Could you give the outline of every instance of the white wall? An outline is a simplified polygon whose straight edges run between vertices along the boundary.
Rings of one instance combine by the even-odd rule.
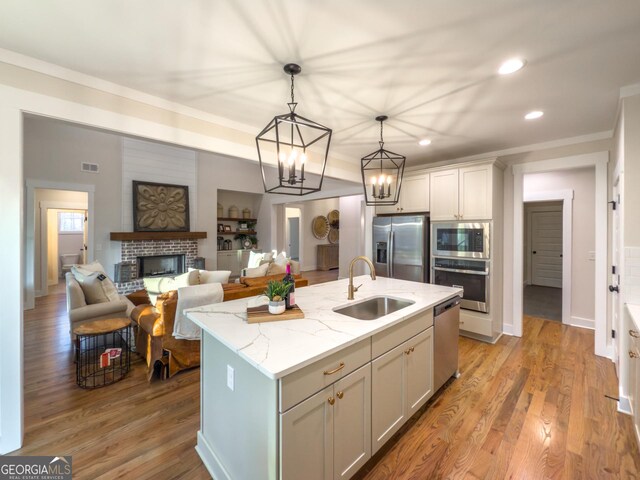
[[[532,162],[611,150],[612,146],[612,139],[607,139],[553,148],[520,154],[510,155],[499,157],[500,161],[508,163],[504,172],[503,211],[504,238],[503,253],[505,259],[513,259],[513,198],[514,182],[513,165]],[[513,296],[514,286],[520,289],[520,285],[515,285],[514,282],[511,261],[505,261],[503,271],[503,318],[504,330],[508,332],[513,331]]]
[[[366,228],[364,210],[364,195],[354,195],[356,196],[342,197],[339,200],[340,222],[340,234],[341,238],[339,256],[339,278],[345,278],[349,276],[348,268],[351,260],[356,257],[366,254],[365,244],[366,234]],[[365,266],[363,262],[358,262],[354,267],[354,275],[361,275],[365,273],[369,273],[369,269]]]
[[[327,216],[330,211],[335,209],[339,209],[340,203],[338,198],[328,198],[330,199],[315,200],[297,203],[296,205],[301,205],[300,230],[300,248],[303,261],[301,265],[301,270],[305,271],[317,269],[317,245],[322,244],[329,244],[328,239],[316,239],[312,232],[312,222],[315,217],[319,215]],[[342,236],[342,223],[341,221],[340,235]]]
[[[197,203],[196,180],[197,173],[196,152],[193,150],[137,139],[122,137],[122,231],[133,231],[133,181],[139,181],[187,186],[189,193],[189,204],[190,230],[194,231],[192,225],[196,222],[197,212]]]
[[[30,179],[90,185],[95,186],[94,201],[94,234],[95,258],[103,264],[108,273],[113,275],[114,264],[120,261],[120,242],[110,242],[110,231],[122,231],[122,205],[121,182],[122,175],[121,142],[120,136],[39,117],[25,116],[24,121],[24,177]],[[81,162],[99,163],[100,170],[98,174],[82,172],[80,168]]]
[[[524,175],[523,186],[523,194],[548,191],[574,190],[572,218],[572,266],[570,274],[572,283],[571,302],[571,317],[591,322],[595,320],[595,305],[593,293],[595,289],[595,261],[589,259],[589,252],[595,252],[595,217],[594,213],[595,199],[595,168],[586,168],[564,171],[528,174]],[[571,323],[580,324],[587,323],[579,320]]]

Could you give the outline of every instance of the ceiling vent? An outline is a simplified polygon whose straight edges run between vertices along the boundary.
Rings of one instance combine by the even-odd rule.
[[[83,162],[81,164],[81,171],[91,173],[99,173],[99,166],[98,164]]]

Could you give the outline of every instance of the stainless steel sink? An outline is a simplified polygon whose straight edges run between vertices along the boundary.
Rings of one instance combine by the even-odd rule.
[[[375,296],[358,302],[347,305],[334,308],[333,311],[337,313],[361,320],[374,320],[409,306],[415,303],[414,301],[395,298],[387,296]]]

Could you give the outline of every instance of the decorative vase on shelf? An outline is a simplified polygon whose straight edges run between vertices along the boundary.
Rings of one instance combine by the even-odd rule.
[[[242,217],[245,219],[251,218],[251,210],[247,208],[244,208],[242,212]]]
[[[239,209],[234,205],[233,205],[229,207],[229,218],[239,218]]]
[[[224,215],[224,210],[222,204],[218,203],[217,204],[217,216],[218,218],[222,218]]]
[[[269,301],[268,308],[270,314],[282,314],[285,310],[286,306],[284,300],[280,300],[282,301]]]

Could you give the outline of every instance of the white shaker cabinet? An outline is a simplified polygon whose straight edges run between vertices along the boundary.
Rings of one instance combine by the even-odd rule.
[[[492,219],[492,165],[475,165],[467,167],[433,172],[430,175],[430,221],[462,221],[483,220]]]
[[[424,212],[429,212],[429,174],[419,174],[421,175],[406,176],[403,178],[399,200],[396,205],[376,207],[376,214],[398,214]]]
[[[317,393],[281,415],[281,479],[315,479],[322,480],[350,478],[371,456],[371,364],[367,364]]]
[[[372,454],[376,453],[400,428],[433,394],[433,328],[431,327],[421,333],[411,338],[372,362]]]

